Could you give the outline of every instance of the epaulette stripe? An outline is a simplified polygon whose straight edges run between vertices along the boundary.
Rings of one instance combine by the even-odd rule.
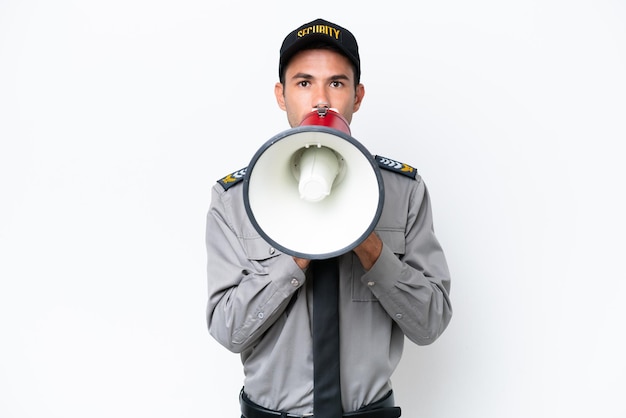
[[[401,162],[384,157],[377,155],[376,154],[375,158],[380,168],[381,168],[407,176],[411,178],[415,179],[417,175],[417,170],[413,167]]]
[[[216,181],[223,186],[224,190],[226,190],[243,180],[246,172],[247,167],[236,171]]]

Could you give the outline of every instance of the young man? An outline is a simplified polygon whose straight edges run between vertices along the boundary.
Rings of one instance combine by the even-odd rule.
[[[338,257],[339,311],[336,320],[340,326],[339,366],[325,367],[340,370],[339,412],[321,412],[325,402],[316,390],[317,372],[314,364],[313,309],[313,287],[317,262],[280,253],[263,240],[248,218],[244,205],[242,182],[230,175],[219,181],[212,189],[212,202],[207,217],[208,291],[207,321],[211,335],[229,350],[241,354],[245,377],[241,397],[242,415],[246,418],[314,416],[318,418],[360,417],[387,418],[400,416],[400,408],[395,409],[390,378],[401,357],[405,337],[419,345],[430,344],[441,335],[449,323],[452,313],[449,296],[450,278],[444,254],[434,232],[429,196],[423,180],[412,167],[404,165],[405,170],[393,170],[381,164],[385,194],[383,211],[373,233],[353,250]],[[286,37],[280,50],[279,81],[274,87],[278,106],[285,111],[291,127],[298,127],[307,114],[320,105],[335,109],[349,122],[361,106],[365,91],[360,81],[360,61],[356,39],[349,31],[333,23],[319,19],[301,26]]]

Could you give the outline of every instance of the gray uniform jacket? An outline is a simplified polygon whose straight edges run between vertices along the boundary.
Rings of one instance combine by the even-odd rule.
[[[312,307],[310,280],[289,255],[280,253],[261,238],[248,219],[243,202],[242,183],[225,188],[221,180],[213,187],[211,204],[207,217],[206,242],[208,257],[208,295],[207,320],[210,334],[227,349],[240,354],[243,365],[245,390],[251,400],[267,408],[298,414],[311,414],[313,406],[313,374],[311,329]],[[405,337],[419,345],[430,344],[440,336],[450,321],[452,312],[449,296],[450,276],[443,251],[435,235],[428,191],[421,177],[415,172],[412,177],[388,170],[381,170],[385,191],[383,212],[375,230],[383,242],[383,250],[375,265],[366,273],[353,251],[340,256],[340,314],[342,399],[344,411],[352,411],[379,399],[392,388],[390,378],[401,357]],[[278,218],[282,208],[276,208]]]

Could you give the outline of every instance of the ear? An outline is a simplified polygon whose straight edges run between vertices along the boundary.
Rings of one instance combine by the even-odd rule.
[[[286,111],[285,101],[284,94],[284,86],[282,83],[278,82],[275,85],[274,93],[279,107],[284,111]]]
[[[353,108],[353,112],[357,112],[359,109],[365,94],[365,89],[363,84],[358,84],[356,88],[355,95],[355,100]]]

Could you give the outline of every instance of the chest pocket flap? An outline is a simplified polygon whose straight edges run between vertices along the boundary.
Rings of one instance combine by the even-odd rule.
[[[376,233],[385,244],[387,246],[396,254],[401,255],[405,253],[405,238],[403,230],[381,229],[382,230],[377,229]]]
[[[253,238],[247,238],[243,240],[243,245],[248,259],[258,261],[269,259],[277,256],[282,253],[267,243],[262,237],[258,236]]]

